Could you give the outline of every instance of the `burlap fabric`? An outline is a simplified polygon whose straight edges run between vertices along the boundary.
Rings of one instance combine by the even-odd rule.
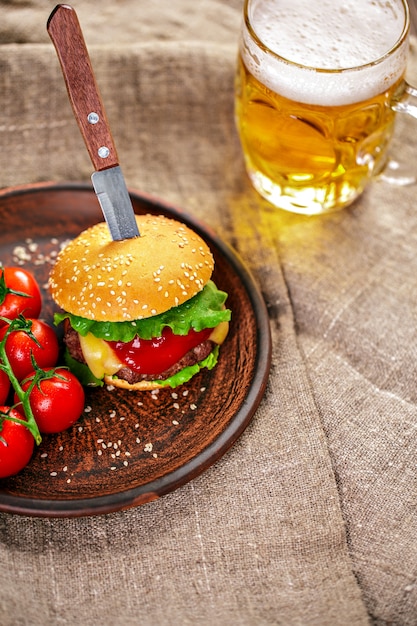
[[[204,220],[239,252],[258,280],[270,312],[273,341],[273,364],[267,392],[249,428],[229,452],[202,476],[160,500],[132,510],[94,518],[48,520],[0,514],[0,622],[2,626],[121,625],[313,626],[417,625],[417,525],[416,521],[417,377],[417,216],[414,186],[399,188],[378,180],[354,207],[330,217],[308,219],[276,213],[252,191],[245,174],[233,120],[233,74],[241,1],[99,2],[88,1],[76,7],[84,29],[128,184],[171,201]],[[69,105],[55,53],[43,30],[53,2],[16,2],[2,2],[0,61],[0,186],[44,180],[88,180],[92,169]],[[403,161],[415,164],[417,128],[411,120],[400,120],[397,146]],[[101,11],[98,29],[93,24],[99,7]]]

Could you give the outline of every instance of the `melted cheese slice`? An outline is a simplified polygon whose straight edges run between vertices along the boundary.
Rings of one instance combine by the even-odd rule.
[[[117,358],[114,352],[106,341],[98,338],[89,332],[85,337],[79,335],[80,344],[86,363],[93,374],[96,378],[101,379],[106,375],[114,375],[123,365]]]
[[[108,343],[104,340],[96,337],[89,332],[86,336],[79,335],[80,344],[86,363],[93,374],[96,378],[101,379],[106,375],[110,376],[114,374],[123,367],[123,363],[121,363]],[[223,343],[228,333],[229,327],[229,322],[223,322],[214,328],[208,339],[219,345]]]
[[[221,345],[225,340],[229,330],[229,322],[225,321],[226,322],[221,322],[218,326],[214,328],[210,336],[209,335],[209,340],[210,340],[219,345]]]

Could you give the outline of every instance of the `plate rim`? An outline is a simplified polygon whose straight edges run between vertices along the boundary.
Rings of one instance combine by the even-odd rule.
[[[114,512],[138,506],[160,498],[193,480],[215,464],[236,442],[250,423],[260,404],[265,392],[269,377],[272,358],[272,341],[270,323],[267,308],[259,286],[252,273],[236,250],[219,236],[207,223],[175,205],[133,187],[128,187],[131,197],[141,203],[145,202],[164,213],[187,224],[201,236],[209,237],[238,277],[247,294],[257,323],[256,334],[256,343],[257,347],[253,377],[239,408],[230,420],[224,430],[205,448],[194,457],[176,469],[143,485],[110,494],[68,500],[60,499],[39,499],[2,492],[0,484],[0,512],[39,517],[86,517]],[[94,194],[93,186],[87,183],[74,181],[62,182],[47,181],[0,189],[0,198],[51,191],[90,191]],[[263,324],[258,323],[259,319],[263,320]]]

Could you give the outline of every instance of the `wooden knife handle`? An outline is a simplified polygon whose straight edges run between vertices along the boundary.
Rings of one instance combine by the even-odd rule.
[[[61,66],[73,110],[95,170],[100,171],[118,165],[118,157],[105,112],[77,15],[73,8],[68,5],[62,4],[55,7],[47,22],[47,30],[55,47]]]

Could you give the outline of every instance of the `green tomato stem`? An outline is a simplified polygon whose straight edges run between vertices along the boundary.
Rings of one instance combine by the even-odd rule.
[[[25,425],[33,436],[37,445],[41,444],[42,438],[40,432],[33,414],[29,399],[30,394],[34,386],[38,382],[35,375],[34,380],[26,392],[22,388],[12,369],[7,355],[5,346],[8,335],[12,332],[11,328],[13,324],[11,324],[3,339],[0,343],[0,354],[1,368],[8,376],[14,390],[23,408],[27,421]]]

